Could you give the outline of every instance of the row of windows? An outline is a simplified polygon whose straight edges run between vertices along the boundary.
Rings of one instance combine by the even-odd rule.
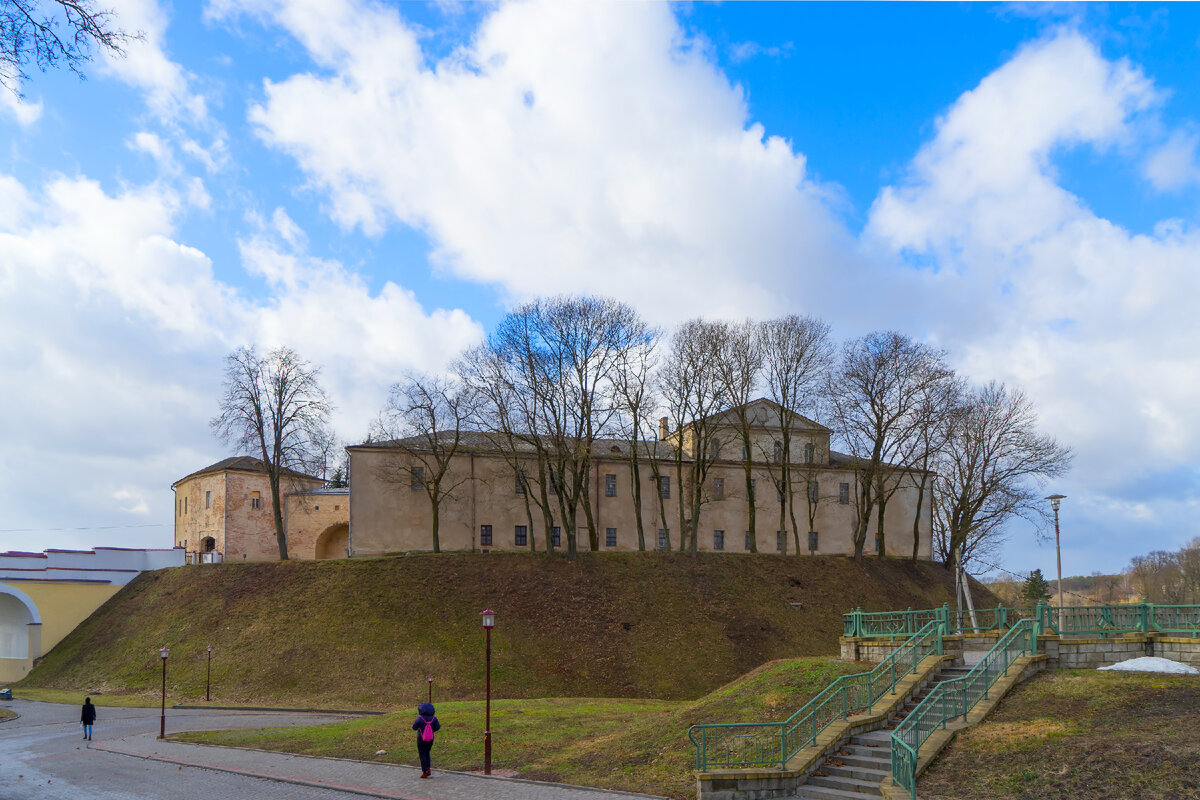
[[[524,547],[528,545],[528,530],[526,525],[516,525],[514,529],[514,547]],[[494,547],[493,530],[491,525],[480,525],[480,547]],[[713,530],[712,550],[721,551],[725,549],[725,532],[721,530]],[[605,528],[605,548],[614,548],[618,546],[617,528]],[[665,551],[668,547],[669,529],[658,529],[656,549]],[[808,548],[812,551],[819,550],[819,533],[811,530],[808,534]],[[561,547],[561,528],[556,526],[551,528],[551,540],[554,547]],[[782,552],[786,542],[786,531],[776,531],[776,550]],[[751,531],[746,531],[744,535],[744,551],[751,551]]]
[[[772,461],[780,464],[783,460],[783,445],[782,441],[774,440],[773,445]],[[810,464],[814,462],[815,452],[814,443],[805,443],[803,450],[803,462]],[[714,460],[721,457],[722,442],[714,437],[710,442],[709,449],[710,455]],[[744,443],[741,450],[741,460],[747,460],[748,452]]]
[[[411,490],[422,490],[425,485],[425,476],[424,467],[410,467]],[[605,473],[604,480],[606,497],[617,497],[617,475],[613,473]],[[725,499],[725,478],[713,478],[712,493],[713,500],[720,501]],[[658,476],[660,498],[671,499],[671,476]],[[819,499],[819,485],[817,481],[808,481],[807,486],[808,501],[816,503]],[[517,473],[515,479],[515,493],[520,495],[525,493],[528,482],[524,473]],[[839,504],[846,504],[850,502],[850,483],[839,483]],[[548,488],[550,494],[557,494],[557,483],[552,475]],[[756,480],[751,479],[750,484],[751,497],[755,495]],[[777,502],[782,502],[783,497],[782,489],[777,486]]]
[[[177,501],[177,512],[180,516],[188,514],[188,497],[184,496]],[[261,494],[258,490],[251,492],[251,509],[257,509],[261,508]],[[204,509],[212,509],[212,491],[205,491],[204,502]]]

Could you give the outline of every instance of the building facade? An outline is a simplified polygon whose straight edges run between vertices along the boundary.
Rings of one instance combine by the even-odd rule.
[[[756,524],[750,532],[743,441],[732,411],[715,417],[711,442],[713,462],[703,486],[697,549],[718,552],[749,552],[772,553],[853,554],[857,480],[853,459],[830,450],[830,429],[801,417],[791,426],[790,465],[795,528],[790,513],[780,520],[779,474],[784,455],[778,406],[763,399],[746,406],[751,432],[750,460]],[[439,543],[442,550],[454,551],[546,549],[547,526],[557,548],[568,543],[556,510],[548,526],[536,503],[528,502],[523,490],[539,493],[537,461],[531,446],[527,455],[500,447],[495,434],[467,433],[447,472],[446,485],[455,487],[439,508]],[[419,439],[363,444],[349,448],[352,493],[348,548],[353,557],[432,549],[432,505],[422,483]],[[635,551],[640,549],[632,483],[631,441],[600,440],[591,454],[587,500],[601,551]],[[638,457],[644,549],[677,549],[681,546],[679,504],[690,510],[691,500],[681,489],[675,465],[675,446],[680,440],[689,451],[689,431],[674,434],[664,428],[657,442],[639,444]],[[890,471],[898,487],[885,508],[884,537],[885,554],[912,555],[914,518],[919,537],[918,556],[929,559],[932,513],[927,501],[917,510],[917,474],[902,470]],[[587,515],[580,509],[575,523],[579,549],[588,549]],[[869,520],[866,552],[875,553],[877,518]],[[518,480],[518,463],[527,480]],[[692,460],[685,458],[685,477]]]
[[[266,561],[279,559],[270,484],[264,465],[259,459],[242,456],[225,459],[184,477],[171,485],[175,496],[175,547],[184,549],[189,563],[202,563],[226,560]],[[348,545],[349,501],[348,490],[324,489],[325,482],[318,478],[293,472],[289,474],[284,491],[284,523],[290,557],[301,558],[346,557]]]

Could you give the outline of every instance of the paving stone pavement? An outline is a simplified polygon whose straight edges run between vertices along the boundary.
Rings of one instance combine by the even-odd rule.
[[[224,800],[233,798],[259,800],[348,800],[365,796],[410,800],[647,800],[644,795],[436,770],[432,779],[420,779],[417,767],[314,757],[158,740],[159,712],[154,709],[101,708],[92,742],[82,741],[76,706],[16,700],[4,705],[22,716],[0,725],[1,800],[142,800]],[[172,731],[302,725],[346,718],[333,715],[205,710],[167,712],[168,736]]]

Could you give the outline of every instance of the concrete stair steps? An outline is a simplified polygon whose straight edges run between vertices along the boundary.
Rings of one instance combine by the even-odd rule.
[[[876,755],[838,755],[834,754],[827,763],[837,760],[848,766],[861,767],[876,770],[890,770],[890,757],[884,754]]]
[[[850,740],[851,744],[872,747],[882,747],[890,749],[890,732],[885,730],[879,730],[852,736]]]
[[[854,744],[852,741],[851,743],[843,745],[835,755],[835,757],[841,757],[845,754],[851,756],[884,759],[890,760],[890,746]]]
[[[879,783],[891,772],[880,769],[849,765],[835,766],[828,761],[820,767],[820,771],[831,777],[846,778],[858,781]]]
[[[854,792],[860,795],[879,796],[879,780],[872,781],[831,775],[818,775],[814,773],[807,781],[806,787],[820,787],[836,789],[846,792]]]

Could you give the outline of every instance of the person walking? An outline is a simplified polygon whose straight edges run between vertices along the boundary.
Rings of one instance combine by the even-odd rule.
[[[418,707],[418,715],[412,725],[412,729],[418,733],[417,742],[418,753],[422,770],[421,778],[431,778],[431,750],[434,743],[435,734],[440,728],[440,724],[435,715],[434,706],[428,702],[421,702]]]
[[[81,719],[81,723],[83,727],[83,739],[90,741],[92,738],[93,725],[97,717],[96,708],[91,702],[90,697],[86,697],[82,708]]]

